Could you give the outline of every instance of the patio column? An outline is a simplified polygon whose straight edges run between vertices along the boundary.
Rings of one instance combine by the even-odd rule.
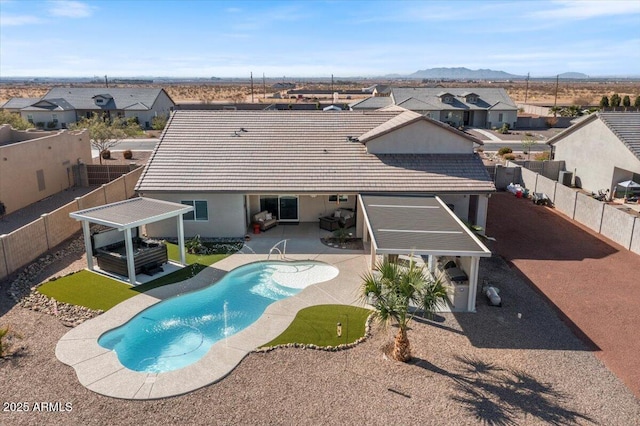
[[[469,288],[468,301],[467,312],[476,312],[475,304],[477,291],[477,286],[479,266],[479,256],[472,256],[469,274]]]
[[[181,214],[177,216],[178,234],[178,242],[180,257],[180,262],[182,266],[186,266],[186,260],[184,242],[184,234],[183,215]]]
[[[89,222],[83,219],[82,224],[84,239],[86,254],[87,264],[87,268],[92,271],[94,271],[92,248],[90,231]]]
[[[124,228],[126,253],[128,271],[128,275],[130,283],[135,286],[136,282],[135,266],[134,259],[131,228]]]

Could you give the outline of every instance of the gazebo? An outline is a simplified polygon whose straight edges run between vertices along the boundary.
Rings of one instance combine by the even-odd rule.
[[[194,210],[193,206],[140,197],[69,213],[70,217],[82,222],[88,269],[94,272],[93,253],[90,230],[90,223],[98,224],[113,228],[124,233],[124,240],[126,252],[128,275],[129,281],[132,285],[136,285],[136,278],[132,240],[132,229],[147,224],[177,217],[178,245],[180,252],[180,263],[184,266],[185,262],[183,214]]]

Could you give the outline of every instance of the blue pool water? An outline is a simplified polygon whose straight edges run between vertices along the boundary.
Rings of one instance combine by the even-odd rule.
[[[180,369],[195,362],[204,356],[213,344],[246,328],[258,319],[269,305],[276,301],[295,295],[308,285],[334,278],[339,273],[336,267],[320,262],[307,261],[301,262],[289,262],[271,261],[253,263],[236,268],[224,276],[220,281],[200,290],[170,298],[145,309],[123,325],[105,333],[97,340],[101,346],[115,351],[120,362],[131,370],[145,372],[165,372]]]

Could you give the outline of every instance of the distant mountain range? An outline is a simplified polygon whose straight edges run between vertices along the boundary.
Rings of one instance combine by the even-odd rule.
[[[453,68],[441,67],[422,70],[419,70],[411,74],[407,75],[392,74],[384,77],[397,78],[401,77],[415,79],[447,79],[458,80],[462,79],[479,80],[508,80],[527,79],[526,75],[518,75],[512,74],[502,71],[487,69],[482,69],[474,70],[463,67],[455,67]],[[589,77],[586,74],[574,72],[569,72],[558,75],[562,79],[585,79]],[[537,77],[540,78],[555,78],[555,76]]]

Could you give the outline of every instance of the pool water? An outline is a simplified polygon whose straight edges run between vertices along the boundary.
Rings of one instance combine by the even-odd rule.
[[[307,261],[294,262],[268,261],[249,264],[233,269],[219,281],[203,289],[174,297],[158,303],[146,309],[121,326],[105,333],[97,340],[101,346],[115,351],[120,362],[131,370],[145,372],[165,372],[180,369],[197,361],[207,353],[212,345],[244,329],[256,321],[270,304],[296,294],[309,285],[329,280],[338,275],[337,268],[322,262]]]

